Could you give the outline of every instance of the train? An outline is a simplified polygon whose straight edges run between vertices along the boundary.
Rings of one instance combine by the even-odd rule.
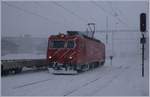
[[[55,35],[51,35],[48,40],[47,58],[49,71],[53,70],[53,73],[67,73],[71,71],[71,73],[78,73],[80,72],[89,70],[97,67],[104,64],[105,62],[105,45],[101,41],[94,38],[86,35],[79,31],[67,31],[67,34],[59,33],[61,34]]]
[[[1,60],[1,75],[7,75],[11,73],[21,73],[24,67],[31,68],[41,69],[42,68],[48,68],[49,71],[55,74],[62,74],[60,73],[67,74],[75,74],[80,72],[89,70],[97,67],[104,64],[105,62],[105,45],[101,41],[94,38],[86,35],[79,31],[67,31],[67,34],[60,33],[57,35],[53,35],[49,36],[48,40],[47,53],[47,54],[45,59],[29,59],[5,60]]]
[[[8,59],[10,60],[6,59],[8,60],[4,59],[6,60],[1,60],[1,75],[4,76],[5,74],[5,76],[9,74],[17,74],[22,72],[24,67],[33,69],[37,70],[42,69],[46,69],[48,66],[46,59]]]

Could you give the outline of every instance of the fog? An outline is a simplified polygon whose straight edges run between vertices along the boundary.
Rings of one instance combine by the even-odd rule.
[[[149,33],[149,20],[149,9],[148,0],[138,1],[130,1],[128,0],[118,1],[54,1],[42,1],[2,1],[1,4],[2,12],[1,17],[2,23],[1,40],[1,54],[2,60],[6,60],[31,59],[46,59],[46,56],[48,44],[48,36],[60,33],[65,33],[69,30],[74,31],[87,31],[88,23],[95,23],[96,31],[93,37],[101,41],[105,44],[106,57],[104,66],[87,71],[73,76],[71,75],[53,75],[51,70],[49,70],[49,74],[47,68],[45,71],[32,68],[22,68],[24,69],[21,74],[11,75],[1,77],[2,81],[2,96],[26,96],[30,95],[37,96],[81,96],[148,96],[149,94]],[[141,34],[140,29],[140,13],[147,13],[147,31],[143,33],[146,38],[144,63],[145,63],[144,67],[145,69],[144,73],[144,77],[141,77],[142,51],[142,46],[140,43]],[[30,65],[27,61],[26,65]],[[56,54],[60,51],[56,51],[55,54]],[[13,63],[11,66],[16,64]],[[34,69],[35,71],[30,70]],[[66,54],[66,52],[62,55]],[[72,54],[68,56],[72,56]],[[35,63],[35,67],[37,66]]]
[[[74,30],[85,31],[89,22],[94,22],[96,25],[96,29],[99,30],[106,30],[106,19],[108,16],[108,29],[126,29],[128,30],[133,29],[138,30],[139,28],[139,14],[143,12],[148,13],[148,1],[57,1],[59,2],[53,1],[3,1],[2,4],[2,36],[18,36],[26,34],[29,34],[33,36],[43,37],[47,37],[52,34],[60,32],[65,32],[68,30]]]
[[[139,30],[139,23],[140,13],[147,13],[148,18],[148,1],[2,1],[2,33],[1,31],[2,39],[2,56],[6,54],[17,53],[32,53],[45,54],[47,47],[47,41],[49,36],[54,34],[58,34],[59,32],[64,33],[69,30],[86,31],[88,27],[87,24],[90,23],[95,23],[96,31],[94,37],[100,40],[106,44],[108,56],[113,53],[112,49],[114,48],[114,54],[118,56],[126,54],[126,48],[130,48],[127,54],[131,54],[133,56],[140,54],[140,41],[141,33]],[[117,47],[123,47],[119,52]],[[145,37],[148,37],[148,33],[146,33]],[[147,46],[147,52],[148,50],[148,44]],[[108,34],[106,35],[106,31]],[[147,26],[148,28],[148,21]]]

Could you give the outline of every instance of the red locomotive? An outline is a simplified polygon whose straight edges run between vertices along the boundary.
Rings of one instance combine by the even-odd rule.
[[[67,35],[63,34],[56,35],[52,35],[49,37],[48,44],[47,54],[47,58],[49,65],[49,69],[53,70],[56,74],[56,72],[59,73],[70,71],[74,71],[76,73],[81,71],[85,71],[99,66],[99,65],[103,65],[105,61],[105,46],[101,41],[87,36],[78,31],[67,31]]]

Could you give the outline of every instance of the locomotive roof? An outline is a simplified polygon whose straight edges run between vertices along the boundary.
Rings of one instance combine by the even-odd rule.
[[[82,32],[78,31],[67,31],[67,34],[70,35],[78,35],[88,39],[93,40],[97,42],[101,43],[101,41],[97,39],[90,37],[86,35]]]
[[[98,42],[98,43],[101,43],[101,41],[97,39],[90,37],[84,34],[83,32],[80,32],[80,31],[67,31],[67,35],[70,35],[70,36],[75,37],[77,34],[78,36],[84,37],[84,38]],[[53,38],[56,38],[56,36],[59,36],[59,35],[52,35],[51,38],[53,37]],[[66,35],[62,33],[63,35]],[[61,34],[60,35],[61,35]]]

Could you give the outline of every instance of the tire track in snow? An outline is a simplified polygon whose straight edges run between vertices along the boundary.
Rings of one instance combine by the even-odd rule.
[[[68,96],[73,93],[81,89],[82,88],[87,86],[97,81],[98,80],[103,79],[101,78],[105,77],[105,75],[110,73],[112,70],[111,69],[113,68],[110,68],[109,72],[106,72],[104,73],[99,77],[84,84],[79,87],[74,89],[63,95],[64,96]],[[122,68],[122,64],[121,66],[116,68],[117,70],[119,69],[123,70],[120,68]],[[129,66],[125,67],[122,69],[126,69],[130,67],[127,67]],[[115,79],[117,77],[115,74]],[[101,74],[100,72],[98,75]],[[120,75],[120,74],[119,73],[119,75]],[[112,80],[111,79],[111,81],[112,81]]]

